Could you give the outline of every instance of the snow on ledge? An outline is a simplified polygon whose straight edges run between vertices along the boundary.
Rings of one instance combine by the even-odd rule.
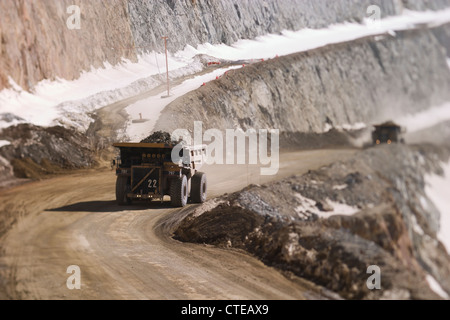
[[[10,142],[5,140],[0,140],[0,148],[4,146],[10,145]]]
[[[449,295],[445,292],[437,281],[433,276],[427,274],[426,279],[429,285],[430,289],[442,298],[447,300],[449,299]]]

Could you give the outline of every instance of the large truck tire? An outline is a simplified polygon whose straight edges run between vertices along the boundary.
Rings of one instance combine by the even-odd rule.
[[[126,205],[130,205],[133,201],[127,197],[128,192],[130,188],[129,184],[128,186],[128,182],[129,178],[126,176],[118,176],[116,182],[116,200],[118,205],[122,206]]]
[[[179,178],[174,179],[171,181],[170,190],[171,204],[175,207],[182,207],[186,206],[188,199],[188,183],[186,175],[183,175]]]
[[[201,172],[198,172],[192,177],[191,182],[191,200],[195,203],[203,203],[206,201],[207,193],[207,181],[206,174]]]

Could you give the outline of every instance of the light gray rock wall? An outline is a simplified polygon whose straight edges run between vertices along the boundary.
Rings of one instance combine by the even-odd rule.
[[[445,49],[434,35],[434,31],[424,30],[397,33],[396,37],[387,36],[378,42],[372,37],[348,43],[334,45],[303,53],[299,53],[248,66],[239,70],[229,72],[227,77],[222,78],[194,91],[175,101],[165,109],[155,129],[170,131],[179,128],[192,128],[194,121],[202,121],[210,128],[226,129],[240,127],[245,130],[251,128],[277,128],[284,132],[321,132],[327,123],[337,126],[362,122],[369,124],[390,119],[394,120],[406,112],[415,112],[439,105],[450,99],[450,70],[447,65]]]

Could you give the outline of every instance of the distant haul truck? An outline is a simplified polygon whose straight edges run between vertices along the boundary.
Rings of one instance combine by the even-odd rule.
[[[119,205],[129,205],[134,200],[157,200],[164,201],[164,196],[170,196],[171,204],[176,207],[184,207],[187,203],[189,198],[194,203],[202,203],[206,201],[207,185],[206,174],[198,171],[204,163],[206,154],[206,145],[180,147],[179,162],[172,162],[172,153],[176,145],[151,143],[118,143],[113,145],[120,150],[120,156],[112,162],[116,169],[117,180],[116,185],[116,200]]]
[[[373,145],[400,143],[405,143],[403,136],[404,130],[398,125],[392,122],[387,122],[380,125],[375,125],[372,134]]]

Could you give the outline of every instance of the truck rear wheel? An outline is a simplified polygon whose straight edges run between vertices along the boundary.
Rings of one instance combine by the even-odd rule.
[[[176,207],[182,207],[186,206],[188,198],[188,183],[186,175],[182,175],[182,177],[174,179],[171,182],[170,190],[171,204]]]
[[[206,174],[201,172],[198,172],[192,177],[191,182],[191,198],[194,203],[203,203],[206,201],[207,183]]]
[[[130,205],[133,201],[127,197],[127,194],[130,188],[129,184],[128,183],[129,178],[125,176],[118,176],[116,182],[116,200],[118,205],[122,206],[126,205]]]

